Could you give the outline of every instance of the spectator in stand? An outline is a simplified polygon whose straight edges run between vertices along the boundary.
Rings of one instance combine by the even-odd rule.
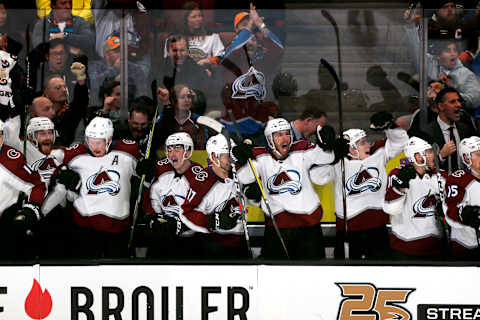
[[[114,139],[125,139],[135,141],[139,144],[139,148],[143,155],[145,154],[148,142],[149,134],[152,124],[152,120],[153,116],[152,112],[153,108],[153,101],[150,97],[142,96],[134,99],[130,107],[128,118],[126,122],[122,121],[114,131]]]
[[[185,84],[190,88],[205,91],[209,89],[211,83],[210,79],[210,75],[206,70],[207,68],[196,63],[188,54],[188,45],[187,38],[182,35],[171,35],[166,39],[167,56],[159,66],[156,72],[154,72],[154,76],[162,81],[165,87],[170,90],[177,84]]]
[[[231,94],[224,91],[224,109],[231,109],[237,121],[241,133],[249,135],[258,140],[263,140],[263,128],[268,119],[268,113],[263,111],[262,103],[267,95],[267,88],[271,87],[275,73],[277,73],[283,51],[283,44],[279,39],[266,25],[257,12],[255,6],[250,3],[250,12],[239,12],[234,19],[235,37],[229,45],[220,60],[225,84],[224,88],[231,90]],[[233,124],[226,111],[221,121],[230,131],[234,131]],[[227,99],[225,93],[229,94],[232,99]],[[251,84],[246,86],[244,82]]]
[[[457,151],[457,147],[462,139],[475,135],[476,129],[472,122],[461,121],[461,110],[462,106],[460,94],[454,88],[446,87],[437,94],[435,102],[438,109],[438,114],[436,121],[432,121],[428,126],[423,129],[440,148],[439,155],[440,167],[450,174],[459,169],[463,169],[463,163]]]
[[[89,24],[93,24],[94,21],[91,9],[91,0],[72,0],[72,14],[81,17],[86,20]],[[51,0],[36,0],[37,14],[39,18],[43,18],[49,15],[51,11]]]
[[[459,58],[456,41],[447,39],[445,40],[438,40],[434,42],[429,46],[430,52],[426,56],[426,68],[427,76],[432,79],[438,79],[446,81],[448,85],[457,89],[461,97],[465,102],[465,108],[472,110],[480,106],[480,84],[474,73],[464,66],[458,58]],[[420,53],[419,48],[419,36],[414,24],[415,16],[409,19],[408,10],[404,14],[404,18],[407,23],[406,30],[406,36],[410,53],[416,64]]]
[[[53,120],[56,129],[59,134],[56,140],[58,145],[66,146],[70,146],[74,140],[75,136],[75,132],[81,120],[84,118],[88,104],[88,88],[86,82],[85,66],[78,62],[74,62],[71,67],[71,71],[77,76],[77,83],[74,89],[73,99],[68,103],[66,86],[62,77],[57,75],[52,76],[45,82],[46,86],[43,93],[45,97],[49,99],[52,103],[55,114]]]
[[[89,77],[91,85],[91,97],[95,100],[91,101],[91,105],[100,105],[103,101],[103,96],[99,96],[99,91],[102,85],[107,81],[114,79],[120,75],[120,68],[121,64],[120,55],[120,39],[118,35],[113,35],[105,41],[104,46],[105,59],[93,61],[89,66]],[[135,97],[148,94],[147,75],[138,65],[128,60],[128,89],[129,101]],[[97,100],[98,96],[101,99]]]
[[[198,3],[192,1],[185,3],[184,8],[186,11],[184,15],[184,27],[183,34],[186,35],[188,42],[188,55],[198,64],[202,66],[209,66],[218,62],[219,58],[224,52],[224,46],[218,33],[208,33],[204,24],[203,14]]]
[[[301,113],[300,117],[290,122],[292,129],[293,137],[293,141],[303,140],[307,140],[316,132],[317,126],[321,127],[325,126],[327,122],[327,118],[326,113],[316,108],[307,108]]]
[[[54,39],[63,39],[68,46],[68,50],[72,55],[76,56],[89,53],[89,49],[93,47],[95,35],[91,30],[89,25],[81,16],[72,15],[72,0],[52,0],[51,4],[52,10],[50,14],[44,18],[40,19],[34,26],[32,36],[32,46],[36,47],[41,43],[50,41]]]
[[[31,118],[36,117],[46,117],[52,120],[55,118],[56,112],[53,106],[53,104],[51,100],[44,96],[42,96],[34,98],[32,104],[29,109],[29,114]]]
[[[99,98],[104,100],[102,106],[92,106],[88,108],[88,112],[86,118],[88,122],[95,117],[98,116],[109,118],[115,126],[120,120],[119,111],[121,106],[120,91],[120,82],[116,80],[111,80],[105,82],[101,87],[99,91]]]
[[[171,92],[173,93],[171,98],[168,90],[163,88],[158,88],[158,99],[164,104],[164,109],[157,122],[157,128],[154,133],[153,142],[154,150],[156,150],[164,145],[165,139],[171,134],[178,132],[186,132],[192,137],[194,144],[194,149],[199,149],[204,150],[208,136],[208,131],[206,127],[197,123],[198,114],[191,112],[192,103],[195,98],[195,92],[187,86],[183,84],[176,84]]]
[[[91,0],[91,6],[94,17],[96,37],[95,44],[95,51],[97,56],[103,59],[105,53],[104,48],[106,40],[115,34],[120,35],[120,22],[122,19],[122,11],[125,16],[127,26],[128,48],[128,59],[129,63],[134,64],[147,76],[151,70],[151,63],[150,48],[151,48],[149,19],[143,6],[140,1],[130,0]]]

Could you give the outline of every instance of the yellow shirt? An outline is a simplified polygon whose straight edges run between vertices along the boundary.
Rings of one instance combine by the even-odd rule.
[[[91,0],[73,0],[72,7],[72,14],[79,16],[85,19],[88,23],[93,24],[94,20],[91,10]],[[51,11],[51,0],[36,0],[37,12],[39,18],[43,18],[49,15]]]

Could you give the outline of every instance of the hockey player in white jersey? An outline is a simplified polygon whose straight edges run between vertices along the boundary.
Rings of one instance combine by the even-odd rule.
[[[317,146],[308,141],[299,141],[292,143],[292,130],[288,121],[281,118],[269,120],[264,131],[268,146],[252,148],[245,144],[240,144],[233,148],[233,153],[239,164],[238,176],[241,183],[248,184],[255,182],[255,178],[247,160],[250,158],[261,179],[262,186],[270,205],[272,216],[271,218],[263,200],[260,205],[266,216],[266,223],[262,256],[268,259],[286,259],[287,257],[279,238],[275,231],[272,220],[274,219],[279,228],[280,234],[284,240],[291,259],[317,259],[325,257],[323,237],[320,221],[323,214],[322,206],[309,178],[309,170],[311,166],[329,164],[334,160],[333,147],[335,136],[332,127],[325,127],[320,130],[321,139]]]
[[[205,244],[208,248],[206,252],[210,258],[214,259],[247,258],[249,254],[241,218],[241,208],[242,204],[238,198],[236,192],[236,186],[232,176],[232,164],[230,154],[230,150],[225,135],[218,134],[209,138],[206,144],[206,150],[208,154],[209,164],[208,171],[209,175],[202,187],[208,190],[202,198],[200,203],[190,210],[183,212],[180,216],[183,222],[190,228],[195,231],[210,234],[213,240]],[[190,207],[189,201],[186,201],[183,208]]]
[[[167,137],[165,144],[167,157],[158,161],[155,170],[156,174],[151,186],[144,194],[144,220],[151,230],[153,234],[152,242],[149,246],[147,256],[151,258],[172,259],[187,259],[202,258],[204,247],[204,243],[208,237],[204,234],[195,232],[180,221],[180,214],[188,214],[189,210],[193,210],[209,189],[201,186],[208,180],[210,174],[200,165],[190,160],[194,148],[193,141],[189,134],[185,132],[177,132]],[[137,173],[142,174],[148,172],[148,168],[144,168]],[[182,207],[187,200],[190,207]]]
[[[57,168],[51,180],[52,184],[57,182],[53,193],[49,195],[42,207],[42,212],[47,213],[58,204],[58,199],[65,196],[73,202],[72,214],[75,226],[72,235],[76,256],[86,258],[111,257],[109,258],[127,257],[128,231],[130,224],[130,211],[131,179],[134,175],[137,162],[141,157],[136,141],[118,140],[112,141],[113,133],[113,126],[110,119],[99,117],[95,117],[87,126],[85,130],[85,144],[75,145],[64,150],[63,163],[80,176],[81,183],[78,193],[58,187],[57,175],[61,173],[61,168]]]
[[[340,157],[344,157],[345,175],[345,186],[342,185],[342,174],[341,161],[332,166],[314,167],[310,172],[312,181],[317,184],[322,185],[334,180],[334,192],[337,235],[334,256],[340,259],[344,259],[344,232],[343,189],[345,188],[347,227],[350,259],[381,259],[388,255],[390,251],[388,231],[386,225],[388,221],[388,216],[383,210],[383,205],[387,182],[387,176],[385,167],[387,162],[401,153],[408,139],[406,131],[394,125],[392,115],[384,112],[379,112],[371,117],[371,128],[377,130],[385,130],[386,140],[377,141],[373,147],[369,143],[365,130],[359,129],[350,129],[343,132],[343,136],[336,148]]]
[[[457,171],[448,176],[445,191],[446,195],[445,199],[444,208],[447,222],[451,227],[451,249],[452,253],[456,258],[477,260],[480,258],[479,239],[480,215],[480,137],[476,136],[472,136],[461,141],[458,149],[460,154],[467,169]]]
[[[0,198],[0,259],[25,258],[35,258],[36,253],[31,243],[33,238],[29,238],[32,233],[35,229],[38,221],[41,217],[39,208],[44,200],[46,193],[46,185],[42,182],[38,173],[33,171],[28,165],[22,153],[15,149],[3,143],[3,136],[4,122],[0,120],[0,186],[2,194]],[[21,192],[27,195],[28,198],[25,204],[19,203],[18,200]]]
[[[434,168],[434,152],[430,144],[418,137],[411,137],[405,146],[404,151],[409,160],[409,164],[396,168],[389,173],[388,184],[383,207],[384,211],[392,216],[391,225],[390,245],[393,250],[392,255],[400,259],[423,258],[442,258],[446,252],[443,236],[443,214],[436,210],[442,210],[439,194],[443,189],[447,175],[442,169],[439,175]],[[438,183],[442,185],[441,190]]]

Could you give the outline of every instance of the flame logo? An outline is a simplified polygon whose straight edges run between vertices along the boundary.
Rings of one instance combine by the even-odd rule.
[[[52,299],[48,290],[46,289],[42,292],[41,286],[35,278],[32,287],[25,301],[25,311],[30,318],[38,320],[46,318],[50,313],[52,309]]]

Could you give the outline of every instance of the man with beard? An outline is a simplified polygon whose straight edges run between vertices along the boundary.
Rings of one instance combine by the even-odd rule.
[[[434,168],[434,155],[432,147],[429,143],[417,137],[411,137],[405,146],[404,151],[409,160],[409,164],[396,168],[390,172],[383,208],[385,212],[391,215],[391,225],[390,246],[393,250],[392,255],[399,259],[421,259],[444,258],[447,249],[444,245],[445,241],[443,231],[443,215],[440,198],[447,175],[442,169],[438,175]],[[439,189],[439,183],[443,186]]]
[[[439,157],[440,163],[440,167],[445,170],[450,174],[457,170],[463,168],[463,163],[457,152],[457,147],[462,139],[475,135],[475,127],[471,122],[465,121],[461,121],[461,117],[462,101],[459,92],[455,89],[450,87],[446,87],[437,94],[435,101],[439,112],[437,117],[422,130],[424,132],[431,136],[434,142],[438,144],[440,148]]]
[[[71,248],[75,248],[73,255],[80,258],[124,258],[128,256],[128,232],[130,224],[130,199],[134,183],[132,181],[138,161],[141,157],[136,141],[120,140],[113,141],[113,126],[111,120],[101,117],[96,117],[90,122],[85,130],[85,143],[64,149],[63,164],[68,165],[67,170],[62,167],[57,168],[51,179],[53,190],[48,196],[42,207],[42,213],[47,214],[58,204],[58,200],[65,197],[73,202],[72,215],[74,223],[71,234],[72,241]],[[73,176],[72,170],[80,176],[78,186],[73,183],[68,185],[64,184],[58,175],[62,175],[62,170],[69,172],[69,176]]]
[[[287,250],[291,259],[320,259],[325,257],[323,237],[320,221],[323,214],[322,206],[309,178],[309,169],[314,165],[327,165],[334,161],[333,147],[335,140],[335,134],[333,128],[326,126],[322,128],[317,127],[317,146],[306,140],[293,142],[293,136],[290,124],[286,119],[278,118],[268,121],[264,132],[268,147],[252,147],[244,143],[235,146],[232,150],[239,166],[238,175],[239,180],[243,185],[255,183],[256,179],[248,162],[251,160],[261,180],[262,187],[270,204],[271,213],[267,208],[265,202],[261,201],[261,207],[265,214],[265,227],[264,244],[262,248],[262,256],[267,259],[287,259]],[[286,246],[285,251],[275,230],[273,218],[275,220]]]

